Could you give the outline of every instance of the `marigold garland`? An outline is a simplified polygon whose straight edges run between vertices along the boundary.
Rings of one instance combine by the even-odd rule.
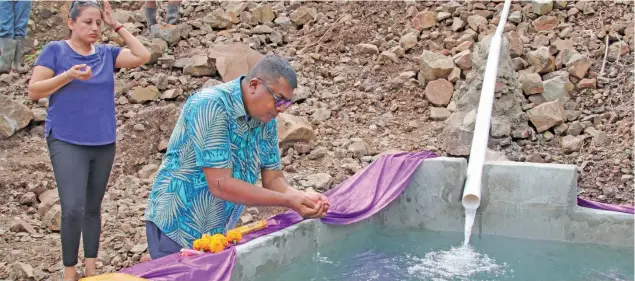
[[[221,241],[218,239],[212,239],[210,240],[209,241],[209,251],[213,253],[218,253],[224,250],[225,248],[223,245],[222,241]]]
[[[212,239],[217,239],[223,243],[221,244],[225,247],[229,246],[228,245],[228,238],[221,234],[216,234],[212,236]]]
[[[239,231],[231,230],[227,232],[227,240],[233,242],[231,243],[237,244],[242,239],[242,235]]]
[[[244,226],[234,229],[227,231],[226,235],[220,234],[209,235],[204,233],[201,238],[194,240],[192,247],[194,250],[208,252],[217,253],[222,251],[229,246],[229,243],[238,244],[242,239],[243,234],[261,229],[266,227],[266,220],[261,220],[250,225]]]
[[[203,234],[200,239],[196,239],[193,243],[193,249],[199,251],[208,251],[213,253],[217,253],[222,251],[228,246],[230,240],[234,244],[238,243],[242,239],[242,235],[237,231],[228,231],[227,236],[220,234],[211,235]]]

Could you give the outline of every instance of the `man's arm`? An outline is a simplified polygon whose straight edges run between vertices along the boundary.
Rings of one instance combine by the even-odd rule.
[[[202,167],[210,191],[214,196],[224,200],[244,205],[259,206],[279,206],[288,207],[303,215],[314,212],[317,204],[308,198],[295,194],[285,194],[257,187],[244,181],[232,178],[232,158],[228,117],[226,110],[222,104],[212,99],[195,97],[185,117],[185,127],[191,135],[196,159],[196,165]]]
[[[328,210],[329,206],[328,199],[320,193],[312,193],[300,191],[290,186],[286,180],[283,174],[280,170],[271,170],[263,169],[261,172],[264,190],[269,190],[287,196],[295,196],[307,198],[316,204],[314,211],[303,216],[306,218],[320,218],[324,216]]]
[[[262,161],[261,166],[261,172],[263,188],[282,193],[288,193],[299,192],[288,184],[282,172],[282,167],[280,155],[280,150],[278,144],[277,120],[273,119],[267,124],[264,129],[263,139],[261,140],[259,152],[260,153],[259,157]]]
[[[286,207],[292,209],[305,218],[313,218],[319,216],[323,216],[323,207],[322,203],[316,203],[308,197],[299,192],[289,193],[282,193],[252,185],[246,182],[231,177],[231,169],[203,168],[207,183],[211,193],[215,196],[224,200],[248,206],[277,206]]]
[[[259,157],[262,161],[261,166],[261,174],[264,189],[288,196],[299,198],[310,201],[316,205],[312,209],[301,215],[306,218],[312,218],[323,217],[328,208],[328,204],[324,204],[329,200],[322,200],[321,195],[313,196],[311,194],[297,190],[289,185],[282,172],[282,166],[280,156],[280,151],[278,145],[277,122],[274,118],[265,127],[263,132],[264,134],[259,147]]]
[[[203,168],[207,183],[211,193],[216,197],[232,202],[243,205],[254,206],[278,206],[292,208],[291,197],[290,195],[258,187],[241,180],[237,179],[231,177],[231,169]]]
[[[282,171],[278,170],[270,170],[264,169],[261,171],[263,187],[266,189],[274,191],[281,193],[286,193],[301,192],[296,189],[290,186],[284,177]]]

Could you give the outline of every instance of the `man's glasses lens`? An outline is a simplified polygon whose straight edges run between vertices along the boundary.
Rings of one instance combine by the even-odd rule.
[[[280,106],[289,107],[291,105],[292,101],[285,100],[279,99],[276,98],[276,100],[274,104],[277,107],[282,107]]]
[[[261,81],[262,84],[266,89],[272,96],[274,99],[274,106],[277,107],[282,107],[280,106],[289,107],[292,103],[292,101],[276,96],[273,92],[268,86],[264,80],[260,78],[256,78]]]

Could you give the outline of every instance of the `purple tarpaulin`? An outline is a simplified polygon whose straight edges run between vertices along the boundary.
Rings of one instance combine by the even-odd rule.
[[[407,185],[412,175],[424,159],[438,157],[435,153],[425,151],[412,153],[403,152],[394,154],[385,154],[365,168],[338,186],[325,193],[331,205],[327,214],[321,221],[325,223],[342,225],[354,223],[369,217],[378,212],[400,195]],[[121,272],[152,280],[162,281],[166,280],[179,281],[193,280],[202,281],[229,281],[236,255],[234,246],[229,248],[220,253],[214,254],[208,253],[190,257],[184,257],[177,253],[159,259],[146,262],[121,270]],[[242,244],[261,236],[280,230],[301,221],[301,217],[292,210],[268,219],[268,228],[245,235],[239,244]]]
[[[378,212],[400,195],[407,185],[412,175],[424,159],[438,157],[433,152],[421,152],[411,153],[403,152],[394,154],[385,154],[365,168],[338,186],[325,193],[331,204],[329,211],[321,221],[325,223],[341,225],[354,223],[369,217]],[[215,254],[208,253],[188,257],[184,257],[177,253],[159,259],[146,262],[121,270],[121,272],[156,281],[187,281],[191,280],[210,281],[226,281],[230,279],[236,256],[235,247],[231,246],[222,252]],[[267,228],[245,235],[239,244],[242,244],[254,239],[280,230],[299,222],[303,219],[292,210],[269,218]],[[590,201],[578,198],[578,205],[583,207],[629,213],[633,215],[633,207],[627,206],[618,206]]]
[[[630,214],[634,214],[634,207],[632,206],[620,205],[615,205],[604,203],[596,202],[580,198],[578,198],[577,201],[578,206],[589,208],[604,210],[611,211],[626,213]]]
[[[235,260],[235,247],[231,247],[219,253],[213,254],[203,254],[195,256],[185,257],[180,255],[179,253],[166,256],[162,258],[138,264],[120,271],[122,273],[133,275],[150,280],[158,281],[179,280],[213,280],[224,281],[229,280]]]

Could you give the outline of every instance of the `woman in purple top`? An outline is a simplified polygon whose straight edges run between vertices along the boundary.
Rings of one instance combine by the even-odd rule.
[[[45,134],[60,197],[62,214],[61,228],[62,258],[64,266],[64,280],[75,280],[77,276],[76,269],[80,235],[83,235],[85,262],[85,276],[91,276],[97,273],[95,268],[101,229],[100,213],[102,200],[110,174],[115,155],[116,129],[114,86],[114,73],[116,68],[134,68],[150,61],[150,53],[138,40],[117,21],[107,0],[103,0],[103,11],[99,1],[72,1],[69,13],[68,27],[71,31],[70,39],[50,42],[44,48],[36,61],[28,91],[29,99],[36,100],[49,97],[49,105],[45,127]],[[106,24],[121,36],[129,48],[98,44],[102,24]]]

